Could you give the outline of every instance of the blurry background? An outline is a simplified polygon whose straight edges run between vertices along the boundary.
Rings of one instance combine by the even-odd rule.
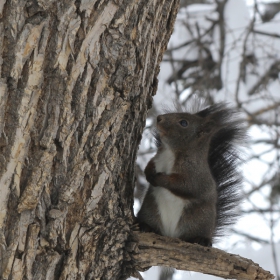
[[[243,193],[245,199],[240,209],[242,215],[235,227],[228,231],[228,235],[214,246],[233,253],[249,258],[258,263],[265,269],[271,271],[279,279],[280,259],[280,137],[280,1],[210,0],[182,0],[174,32],[163,60],[160,71],[158,92],[154,99],[154,106],[150,111],[139,152],[137,163],[137,184],[135,192],[135,213],[139,210],[143,193],[147,186],[143,171],[147,162],[155,154],[155,146],[152,139],[151,130],[153,126],[155,116],[162,111],[162,107],[168,105],[172,106],[173,102],[185,105],[193,94],[203,97],[207,97],[210,104],[221,101],[229,102],[231,106],[238,107],[248,122],[250,143],[247,153],[247,162],[241,167],[245,177]],[[177,272],[172,279],[217,279],[217,278],[196,273],[184,272]],[[157,267],[143,274],[145,280],[157,279]]]

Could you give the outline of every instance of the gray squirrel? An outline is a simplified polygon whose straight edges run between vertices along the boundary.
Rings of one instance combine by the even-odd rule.
[[[155,137],[158,150],[156,154],[148,163],[145,169],[146,178],[150,185],[144,199],[140,210],[137,216],[140,229],[144,231],[151,231],[166,236],[178,238],[185,241],[211,247],[216,237],[222,236],[225,227],[234,223],[237,217],[236,210],[240,200],[241,175],[237,167],[241,159],[238,147],[246,141],[246,128],[237,111],[222,103],[218,103],[192,114],[183,112],[170,113],[158,116]]]

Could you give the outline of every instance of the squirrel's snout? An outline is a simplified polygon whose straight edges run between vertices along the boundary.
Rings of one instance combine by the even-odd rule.
[[[161,122],[163,119],[164,118],[160,115],[158,116],[157,117],[157,123]]]

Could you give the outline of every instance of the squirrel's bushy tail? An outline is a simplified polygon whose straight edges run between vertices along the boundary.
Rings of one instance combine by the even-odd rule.
[[[238,215],[236,209],[241,199],[240,191],[242,182],[242,177],[238,168],[238,166],[242,161],[242,152],[240,148],[245,145],[247,137],[245,123],[241,118],[237,110],[230,108],[224,103],[220,103],[209,107],[197,113],[199,116],[214,120],[220,128],[217,131],[212,138],[208,156],[208,161],[213,177],[217,184],[218,201],[217,204],[217,220],[215,236],[216,237],[223,235],[223,228],[234,223]]]

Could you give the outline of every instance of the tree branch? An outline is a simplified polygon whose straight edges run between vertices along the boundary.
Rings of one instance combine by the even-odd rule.
[[[253,29],[252,31],[257,34],[258,34],[262,35],[276,38],[280,38],[280,35],[276,33],[271,33],[260,31]]]
[[[170,266],[182,270],[194,271],[212,275],[228,279],[274,279],[274,275],[263,269],[257,264],[250,260],[237,255],[231,254],[215,248],[201,246],[197,244],[192,244],[184,242],[178,239],[161,236],[151,233],[134,232],[132,234],[130,244],[128,244],[127,248],[131,248],[131,255],[134,267],[139,271],[143,271],[152,266]]]
[[[253,241],[264,244],[269,244],[269,241],[268,241],[264,239],[259,238],[251,235],[247,233],[232,229],[231,231],[236,234],[241,235],[239,236],[243,236],[252,241]]]

